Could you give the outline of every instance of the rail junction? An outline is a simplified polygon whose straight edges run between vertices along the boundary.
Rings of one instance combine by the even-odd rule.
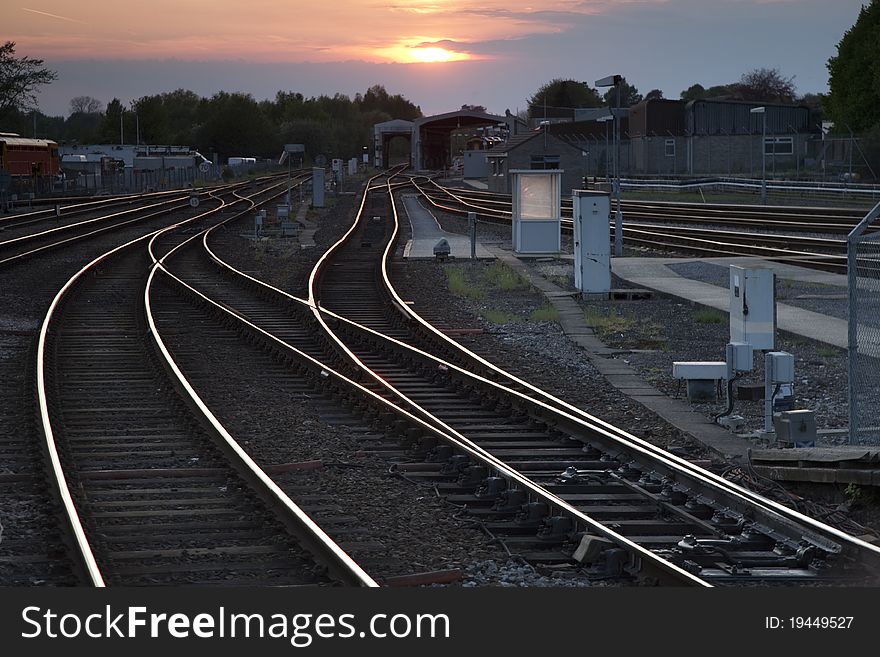
[[[117,198],[0,218],[0,274],[5,288],[41,281],[20,305],[20,327],[6,320],[5,398],[18,402],[0,428],[0,446],[6,465],[0,487],[17,521],[5,520],[0,555],[4,583],[68,585],[216,584],[386,586],[456,581],[452,572],[428,571],[410,555],[468,539],[449,532],[409,536],[404,558],[389,550],[372,515],[394,504],[382,494],[388,475],[436,495],[510,555],[534,566],[573,574],[580,582],[693,586],[876,584],[880,572],[880,549],[873,544],[787,507],[561,399],[456,342],[440,318],[424,318],[397,290],[395,278],[401,231],[400,193],[419,193],[434,207],[497,222],[510,221],[510,199],[443,186],[396,168],[365,180],[347,226],[286,285],[267,280],[235,254],[256,212],[288,191],[283,177],[207,189],[197,195],[172,193]],[[837,237],[854,218],[843,212],[815,213],[728,208],[627,202],[623,237],[631,243],[717,254],[761,254],[830,269],[846,267]],[[351,493],[318,484],[331,459],[314,434],[315,459],[302,444],[296,461],[283,462],[283,447],[260,443],[246,428],[285,414],[294,398],[312,405],[349,432],[362,454],[386,464],[371,486]],[[219,405],[210,402],[217,379],[234,376],[223,368],[223,349],[262,364],[260,404]],[[343,473],[359,467],[338,457],[334,467]],[[300,171],[293,184],[306,185],[310,172]],[[761,232],[735,230],[744,225],[760,226]]]

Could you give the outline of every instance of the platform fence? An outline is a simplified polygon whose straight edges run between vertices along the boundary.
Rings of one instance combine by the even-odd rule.
[[[848,262],[848,360],[849,440],[852,445],[880,445],[880,230],[876,223],[880,215],[879,202],[853,230],[847,238]]]

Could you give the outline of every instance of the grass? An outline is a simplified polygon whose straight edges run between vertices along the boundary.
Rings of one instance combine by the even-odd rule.
[[[694,320],[699,323],[708,324],[724,324],[727,320],[727,314],[713,308],[707,308],[694,311]]]
[[[484,317],[490,322],[494,324],[503,324],[518,321],[520,318],[516,315],[508,312],[497,310],[487,310],[483,312]]]
[[[825,358],[831,358],[839,356],[842,354],[842,350],[836,348],[832,346],[825,345],[817,347],[817,353],[820,357]]]
[[[632,314],[622,315],[613,306],[606,315],[593,307],[586,307],[585,312],[585,319],[588,325],[595,329],[601,340],[622,334],[631,349],[651,349],[663,351],[669,351],[670,347],[664,335],[664,327],[655,323],[640,321]]]
[[[529,315],[529,319],[533,321],[548,321],[557,322],[559,319],[559,312],[554,306],[547,306],[535,310]]]
[[[504,263],[500,261],[494,261],[486,270],[484,276],[487,283],[503,290],[508,290],[523,289],[529,287],[528,283],[520,274]]]
[[[484,292],[474,285],[470,283],[464,271],[461,267],[448,267],[445,269],[447,277],[448,287],[450,292],[456,295],[474,299],[482,299],[484,296]]]
[[[625,316],[618,314],[616,308],[612,308],[607,315],[599,311],[592,307],[587,307],[585,311],[585,318],[588,325],[596,329],[600,334],[605,333],[623,333],[633,328],[636,324],[636,320],[634,316]]]

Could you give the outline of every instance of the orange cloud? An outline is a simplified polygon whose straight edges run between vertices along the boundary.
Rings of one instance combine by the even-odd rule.
[[[377,0],[335,0],[331,3],[293,3],[288,0],[252,0],[246,4],[236,0],[151,0],[149,4],[82,2],[72,4],[67,0],[39,0],[39,7],[7,10],[0,31],[0,38],[14,40],[20,53],[42,58],[139,59],[170,58],[210,60],[241,59],[256,61],[337,61],[351,59],[400,62],[457,61],[477,58],[463,44],[522,37],[527,34],[558,31],[565,26],[565,15],[592,13],[610,1],[548,0],[540,4],[523,0],[399,0],[390,6]],[[420,42],[432,43],[443,40],[459,44],[459,50],[445,45],[416,46]]]

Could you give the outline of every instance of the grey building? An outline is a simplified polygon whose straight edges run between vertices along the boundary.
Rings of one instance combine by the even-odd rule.
[[[743,174],[755,177],[761,175],[762,157],[769,174],[800,171],[815,158],[821,135],[820,122],[806,106],[723,100],[700,100],[688,102],[661,99],[650,99],[630,108],[629,140],[632,153],[631,166],[622,170],[630,175],[665,176],[692,175],[722,175]],[[750,110],[764,107],[764,113],[755,113]],[[766,137],[762,135],[766,117]]]
[[[568,196],[572,189],[583,189],[583,178],[586,174],[586,164],[589,154],[576,145],[544,130],[512,136],[506,143],[497,145],[486,151],[488,171],[487,183],[489,191],[504,193],[510,193],[510,171],[521,169],[539,170],[544,169],[563,169],[561,188],[563,196]]]

